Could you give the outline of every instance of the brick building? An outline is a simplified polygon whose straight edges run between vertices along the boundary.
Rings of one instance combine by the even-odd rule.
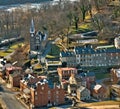
[[[76,74],[75,75],[77,74],[77,69],[75,68],[70,68],[66,67],[68,68],[57,68],[58,74],[61,82],[63,79],[68,80],[72,74]]]
[[[16,67],[10,66],[12,67],[7,67],[6,70],[6,79],[8,83],[11,83],[9,84],[13,87],[20,87],[20,80],[22,79],[23,71],[22,73],[22,68],[20,67]]]
[[[96,98],[96,99],[103,100],[107,98],[109,94],[108,89],[102,85],[98,84],[94,85],[93,84],[91,92],[92,96]]]
[[[48,79],[44,77],[35,77],[29,74],[25,77],[24,78],[24,79],[20,81],[20,89],[22,93],[25,92],[26,89],[30,91],[26,91],[29,93],[29,98],[30,104],[34,107],[48,106],[62,104],[64,103],[64,91],[60,86],[54,85],[50,80],[46,80]]]
[[[11,86],[12,87],[20,87],[20,80],[22,79],[23,75],[24,74],[20,74],[16,73],[18,74],[14,73],[13,74],[9,74],[9,83]]]

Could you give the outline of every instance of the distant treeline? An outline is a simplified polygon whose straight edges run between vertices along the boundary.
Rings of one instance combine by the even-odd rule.
[[[37,3],[49,1],[54,1],[52,0],[0,0],[0,5],[6,5],[19,4],[32,3]]]

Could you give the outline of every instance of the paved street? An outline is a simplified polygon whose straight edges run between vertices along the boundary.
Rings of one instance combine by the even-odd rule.
[[[5,102],[7,109],[26,109],[15,97],[15,92],[13,92],[8,89],[3,85],[0,84],[0,99],[1,97],[4,102]]]

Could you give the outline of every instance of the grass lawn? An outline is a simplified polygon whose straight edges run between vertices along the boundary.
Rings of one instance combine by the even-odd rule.
[[[21,43],[18,43],[11,45],[10,49],[14,49],[14,51],[17,47],[18,49],[18,46],[23,46],[23,45],[22,41]]]
[[[56,56],[55,57],[59,56],[60,50],[60,48],[54,44],[53,44],[51,49],[49,53],[48,52],[48,56],[52,56],[50,57],[54,56],[52,57]]]
[[[5,50],[1,50],[0,52],[0,56],[6,56],[13,52],[16,48],[18,48],[19,45],[23,45],[23,43],[16,43],[18,44],[11,45],[9,49]]]
[[[97,80],[102,79],[110,77],[109,73],[95,73],[96,79],[99,79]]]

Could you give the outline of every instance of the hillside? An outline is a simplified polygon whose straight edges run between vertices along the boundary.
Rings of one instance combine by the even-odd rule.
[[[18,4],[31,3],[37,3],[49,1],[53,1],[51,0],[0,0],[0,5],[7,5]]]

